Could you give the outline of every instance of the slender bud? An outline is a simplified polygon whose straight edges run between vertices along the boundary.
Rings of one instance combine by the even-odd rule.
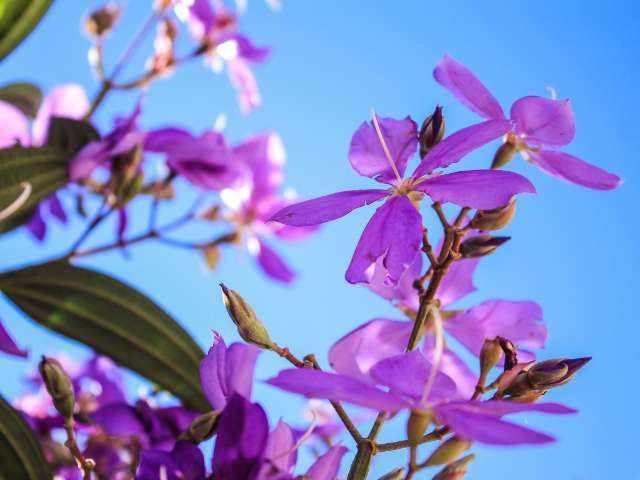
[[[262,322],[258,319],[252,307],[236,292],[228,288],[224,284],[220,284],[222,291],[224,304],[232,320],[235,324],[241,337],[248,342],[263,348],[274,349],[275,346]]]
[[[62,416],[68,419],[73,417],[75,402],[75,398],[73,386],[69,377],[61,365],[57,360],[43,356],[39,364],[39,371],[48,392],[52,399],[55,408]]]
[[[565,384],[569,382],[580,368],[590,361],[590,357],[574,359],[554,359],[543,361],[533,365],[529,368],[521,371],[505,389],[504,393],[517,400],[526,401],[536,400],[542,394],[548,390]]]
[[[95,37],[103,37],[110,33],[121,13],[121,9],[116,3],[107,3],[107,4],[92,12],[85,21],[85,29],[87,33]]]
[[[498,169],[504,166],[511,161],[514,157],[517,150],[515,145],[508,141],[501,145],[498,149],[495,154],[491,167],[491,169]]]
[[[432,422],[433,416],[432,412],[428,410],[412,410],[407,423],[407,435],[410,446],[418,446],[427,428],[430,424]]]
[[[470,227],[479,230],[497,230],[503,228],[510,223],[515,213],[516,207],[515,199],[505,206],[490,210],[478,210],[470,223]]]
[[[479,385],[484,386],[489,373],[497,364],[502,354],[502,350],[498,338],[492,339],[485,339],[479,355],[480,371],[480,377],[478,383]]]
[[[475,454],[471,454],[453,462],[448,465],[435,476],[434,475],[433,480],[458,480],[463,478],[467,472],[470,464],[475,458]]]
[[[180,435],[181,439],[188,440],[197,444],[201,443],[213,437],[217,428],[217,424],[220,412],[216,411],[211,411],[197,417],[191,424],[187,430],[187,431]]]
[[[405,469],[403,468],[397,468],[379,478],[379,480],[402,480],[405,476]]]
[[[491,254],[500,246],[509,240],[510,240],[510,237],[496,237],[486,234],[477,235],[464,240],[460,246],[460,252],[463,258],[475,258],[485,256]]]
[[[421,127],[419,137],[421,159],[436,145],[441,141],[444,136],[445,130],[445,122],[442,112],[443,108],[439,105],[437,105],[433,113],[425,119]]]
[[[432,453],[425,463],[426,466],[443,465],[448,464],[454,461],[465,451],[471,446],[471,442],[461,439],[460,437],[454,436],[443,443]]]

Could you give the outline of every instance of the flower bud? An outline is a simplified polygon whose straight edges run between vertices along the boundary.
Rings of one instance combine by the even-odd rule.
[[[64,418],[72,418],[74,413],[75,399],[74,391],[72,383],[69,377],[61,365],[57,360],[43,356],[38,368],[48,393],[51,397],[55,408]]]
[[[402,480],[405,476],[405,469],[403,468],[397,468],[379,478],[378,480]]]
[[[207,266],[210,271],[212,271],[216,269],[219,262],[221,256],[220,252],[220,248],[216,245],[207,245],[203,250],[204,258]]]
[[[469,465],[475,458],[475,454],[471,454],[453,462],[448,465],[435,476],[434,475],[433,480],[457,480],[462,479],[467,472]]]
[[[197,444],[201,443],[213,437],[217,428],[217,424],[220,412],[216,411],[211,411],[197,417],[191,424],[185,432],[181,435],[181,439],[188,440]]]
[[[103,37],[110,33],[121,13],[121,8],[114,3],[107,3],[107,4],[89,14],[88,18],[85,21],[85,29],[89,35],[96,37]]]
[[[461,439],[460,437],[454,436],[443,443],[432,453],[425,463],[425,466],[429,466],[449,464],[454,461],[465,451],[471,446],[471,442]]]
[[[421,127],[419,137],[421,159],[437,144],[441,141],[444,136],[445,130],[445,122],[442,112],[443,108],[439,105],[437,105],[433,113],[425,119]]]
[[[258,319],[253,309],[237,292],[228,288],[223,284],[219,284],[222,290],[224,304],[232,320],[235,324],[241,337],[247,342],[258,346],[262,348],[274,349],[275,346],[262,322]]]
[[[524,401],[533,399],[537,399],[535,394],[540,394],[545,392],[550,389],[566,384],[572,379],[576,371],[590,361],[590,357],[574,359],[553,359],[540,362],[520,372],[505,389],[504,393],[515,399]]]
[[[496,237],[486,234],[477,235],[464,240],[460,246],[460,252],[463,258],[475,258],[485,256],[491,254],[500,246],[509,240],[510,240],[510,237]]]
[[[517,150],[515,145],[511,142],[507,141],[500,146],[496,152],[490,169],[498,169],[504,166],[511,161],[514,157]]]
[[[428,410],[412,410],[407,423],[407,435],[410,446],[417,446],[422,438],[427,428],[430,424],[433,418],[432,412]]]
[[[515,199],[505,206],[490,210],[478,210],[470,223],[470,228],[481,230],[497,230],[505,227],[512,219],[515,213],[516,207]]]
[[[492,339],[485,339],[479,355],[480,371],[480,377],[478,383],[479,385],[484,386],[485,383],[490,370],[496,366],[502,354],[502,350],[498,338]]]

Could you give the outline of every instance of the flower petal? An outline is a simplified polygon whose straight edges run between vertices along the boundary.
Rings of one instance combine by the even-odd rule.
[[[51,117],[56,116],[77,119],[82,118],[89,109],[89,103],[84,90],[82,86],[75,84],[65,84],[54,88],[44,99],[39,109],[33,124],[33,145],[40,145],[44,143],[47,137],[49,121]]]
[[[354,170],[361,175],[374,178],[386,183],[390,183],[397,179],[388,160],[372,122],[363,122],[353,136],[351,142],[348,155],[349,162]],[[389,118],[378,118],[378,123],[383,137],[400,175],[403,176],[409,159],[415,154],[418,141],[417,125],[409,116],[400,120]]]
[[[172,455],[181,474],[180,480],[205,480],[206,473],[204,455],[198,446],[188,441],[182,440],[176,443],[172,451]]]
[[[255,258],[260,268],[270,277],[286,284],[290,284],[295,279],[295,274],[280,256],[261,239],[257,239],[259,247],[257,253],[255,254]]]
[[[390,282],[395,284],[404,272],[414,261],[419,252],[422,239],[422,217],[407,197],[403,196],[396,196],[384,203],[374,214],[363,231],[346,274],[346,280],[351,283],[366,283],[371,277],[369,270],[374,267],[378,259],[383,257],[383,264],[388,272]]]
[[[434,79],[448,90],[462,103],[476,113],[487,119],[499,119],[504,118],[504,113],[499,103],[496,99],[479,79],[470,70],[447,55],[445,55],[433,72]]]
[[[309,226],[324,223],[344,216],[355,209],[368,205],[388,195],[387,190],[372,189],[368,190],[358,190],[338,192],[336,193],[290,205],[280,210],[273,215],[269,220],[292,226]]]
[[[418,349],[413,351],[387,358],[382,360],[371,368],[370,374],[378,383],[389,386],[391,393],[407,396],[416,401],[420,401],[422,397],[426,384],[431,373],[432,365]],[[457,392],[455,381],[443,373],[437,372],[428,400],[433,401],[449,399]]]
[[[0,101],[0,148],[5,148],[10,147],[18,143],[22,145],[29,145],[30,141],[27,118],[21,111],[12,105],[4,101]]]
[[[571,142],[575,135],[575,122],[569,99],[557,100],[535,96],[528,96],[515,101],[511,108],[511,117],[515,124],[515,132],[521,136],[526,143],[534,145],[563,146]]]
[[[136,480],[157,480],[161,478],[168,480],[179,480],[183,477],[171,453],[160,450],[144,450],[140,456],[140,462],[136,474]]]
[[[488,300],[468,310],[462,314],[449,318],[445,323],[445,329],[475,355],[479,355],[485,338],[494,338],[499,335],[509,339],[519,346],[534,348],[543,348],[547,335],[546,328],[542,321],[542,310],[537,303],[528,301]]]
[[[296,463],[297,455],[297,449],[294,448],[296,442],[293,430],[288,424],[280,419],[274,430],[270,432],[267,443],[264,456],[270,461],[267,467],[270,471],[273,467],[277,468],[280,473],[291,473]]]
[[[42,205],[38,204],[35,209],[33,214],[30,219],[25,226],[34,238],[39,241],[43,241],[46,235],[47,227],[42,215]]]
[[[369,383],[373,382],[368,372],[376,363],[386,358],[400,354],[405,350],[412,328],[412,322],[392,320],[379,318],[369,321],[346,335],[336,342],[329,351],[329,361],[332,368],[339,373]]]
[[[473,275],[480,261],[479,258],[456,260],[449,268],[438,289],[436,296],[440,301],[442,306],[447,306],[477,290],[477,288],[474,284],[473,279]]]
[[[0,351],[1,351],[7,354],[21,357],[26,358],[27,356],[27,351],[19,348],[13,340],[3,325],[3,324],[0,320]]]
[[[238,102],[243,113],[247,114],[259,107],[262,102],[261,97],[255,76],[245,60],[238,58],[226,60],[227,68],[231,82],[237,93]]]
[[[497,208],[508,204],[514,195],[521,193],[535,193],[535,188],[531,182],[521,175],[503,170],[469,170],[431,177],[415,186],[414,189],[426,193],[436,202],[450,202],[462,206],[485,210]]]
[[[346,447],[338,445],[332,447],[317,459],[306,473],[305,478],[309,478],[311,480],[335,480],[337,477],[342,459],[348,450]]]
[[[413,178],[418,178],[428,174],[437,168],[444,168],[458,161],[471,152],[504,135],[511,130],[513,124],[508,120],[490,120],[467,127],[452,134],[447,137],[430,150],[418,166],[413,174]]]
[[[384,267],[382,258],[378,259],[365,286],[377,294],[393,302],[411,309],[417,310],[419,306],[419,297],[418,292],[414,286],[414,281],[422,275],[422,255],[417,255],[414,261],[402,274],[396,284],[389,281],[389,275],[388,270]]]
[[[397,411],[409,406],[408,402],[392,394],[360,381],[344,375],[309,369],[288,369],[280,372],[276,377],[269,379],[266,383],[286,391],[300,394],[308,398],[312,398],[342,401],[376,410]]]
[[[549,150],[542,150],[538,152],[527,152],[527,155],[533,163],[549,174],[563,179],[572,183],[596,190],[609,190],[614,189],[622,184],[622,180],[617,175],[608,172],[567,153]]]

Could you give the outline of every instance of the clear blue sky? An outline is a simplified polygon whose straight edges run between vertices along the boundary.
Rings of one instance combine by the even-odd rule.
[[[424,117],[437,102],[444,105],[448,125],[456,129],[478,120],[432,80],[431,71],[445,51],[473,68],[506,107],[520,95],[545,94],[548,85],[572,99],[579,130],[570,152],[619,174],[626,183],[616,192],[598,193],[554,180],[518,160],[512,167],[532,180],[540,193],[521,200],[515,221],[507,229],[513,240],[481,265],[476,278],[480,290],[465,302],[469,305],[487,298],[534,299],[542,305],[551,336],[544,357],[593,355],[594,359],[569,386],[549,393],[547,398],[580,408],[579,416],[556,418],[525,416],[520,419],[558,436],[558,443],[544,448],[480,449],[470,479],[517,476],[521,480],[539,479],[582,480],[610,478],[639,478],[635,448],[638,432],[636,354],[640,330],[636,316],[639,227],[635,207],[639,199],[637,154],[640,3],[632,1],[492,1],[320,2],[286,1],[283,11],[272,14],[260,0],[251,0],[243,28],[256,42],[274,46],[273,59],[256,70],[264,98],[264,107],[247,118],[240,115],[226,76],[216,76],[197,63],[152,86],[146,100],[143,123],[147,128],[173,123],[199,131],[209,127],[219,112],[228,113],[228,135],[233,141],[268,127],[281,133],[288,153],[287,183],[307,197],[368,184],[351,172],[345,157],[351,135],[373,104],[381,115]],[[130,260],[114,253],[90,259],[84,263],[103,269],[138,286],[174,314],[205,348],[215,328],[230,340],[237,337],[221,306],[217,283],[223,280],[250,300],[277,341],[302,354],[314,351],[323,362],[332,342],[359,324],[376,316],[398,317],[390,306],[364,289],[344,282],[343,273],[370,211],[362,211],[325,227],[312,239],[286,247],[286,256],[301,276],[292,289],[273,284],[259,274],[247,258],[231,250],[214,276],[203,276],[202,260],[193,254],[150,244],[132,250]],[[76,81],[93,93],[97,87],[86,65],[87,40],[79,33],[80,18],[89,2],[58,1],[38,30],[0,68],[0,81],[33,80],[48,88],[57,83]],[[0,316],[22,345],[28,345],[32,353],[29,363],[0,356],[1,392],[12,397],[23,389],[21,378],[41,353],[82,350],[34,326],[3,301]],[[66,229],[55,227],[43,249],[22,231],[2,237],[2,269],[64,251],[80,232],[79,221]],[[273,422],[280,414],[294,421],[303,401],[259,385],[255,396],[269,405]],[[114,54],[145,16],[150,1],[130,1],[120,30],[108,48]],[[114,113],[130,111],[134,97],[115,94],[96,117],[103,130]],[[257,375],[263,380],[285,365],[279,359],[263,353]],[[374,472],[381,474],[405,460],[404,455],[378,458]],[[488,149],[465,161],[476,168],[487,163]],[[385,439],[396,439],[404,430],[401,424],[385,430]],[[110,238],[113,227],[107,225],[96,237]]]

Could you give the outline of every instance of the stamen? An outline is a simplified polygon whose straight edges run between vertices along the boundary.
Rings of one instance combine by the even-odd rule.
[[[26,182],[22,182],[20,185],[23,189],[19,196],[7,207],[3,210],[0,211],[0,221],[4,220],[10,216],[23,206],[30,196],[32,191],[32,187],[30,183]]]
[[[557,92],[555,88],[551,86],[547,86],[546,88],[552,100],[557,100]]]
[[[435,381],[436,376],[438,373],[441,365],[444,347],[444,336],[443,323],[439,308],[432,304],[428,308],[427,315],[431,314],[434,324],[435,345],[431,364],[432,364],[428,379],[425,385],[421,399],[423,404],[427,402]]]
[[[380,128],[375,110],[371,106],[370,113],[371,111],[372,120],[375,130],[384,152],[391,167],[399,183],[402,183],[402,178],[393,159],[389,149],[385,141]]]

